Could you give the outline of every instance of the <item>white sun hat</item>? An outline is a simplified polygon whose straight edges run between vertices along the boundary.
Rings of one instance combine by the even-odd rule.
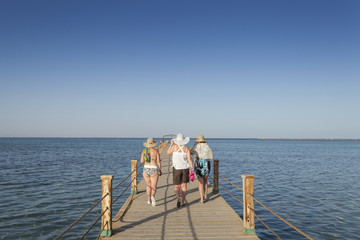
[[[190,138],[188,137],[184,138],[183,134],[179,133],[180,134],[177,134],[176,138],[173,139],[173,141],[174,143],[179,145],[183,145],[187,144],[190,140]]]

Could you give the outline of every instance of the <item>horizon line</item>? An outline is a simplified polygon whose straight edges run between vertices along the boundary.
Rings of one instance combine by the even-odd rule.
[[[215,139],[232,140],[284,140],[303,141],[360,141],[360,138],[270,138],[254,137],[250,138],[244,137],[208,137],[205,139],[210,139],[217,140]],[[4,137],[0,136],[0,138],[31,138],[54,139],[145,139],[148,137],[8,137]],[[160,138],[162,139],[164,137],[153,137],[156,138]],[[190,136],[190,139],[196,139],[196,137],[191,138]],[[167,138],[164,139],[168,139],[168,136]]]

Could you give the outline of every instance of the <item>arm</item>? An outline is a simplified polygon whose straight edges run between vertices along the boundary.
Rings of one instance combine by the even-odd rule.
[[[194,144],[192,148],[191,149],[191,154],[194,154],[192,153],[195,146],[196,146],[197,142],[194,142]]]
[[[196,141],[193,146],[190,150],[190,154],[193,155],[194,155],[194,149],[197,143]]]
[[[167,154],[170,155],[172,154],[174,150],[173,151],[174,145],[173,146],[173,141],[171,138],[171,144],[168,150],[167,149]]]
[[[159,150],[156,150],[157,162],[158,167],[161,171],[161,164],[160,155],[158,151]]]
[[[198,158],[198,154],[196,149],[197,147],[197,143],[196,141],[193,147],[190,152],[191,154],[194,158],[194,160],[193,158],[194,164],[197,158]]]
[[[141,156],[140,161],[143,165],[144,163],[144,153],[145,152],[141,151]]]
[[[188,152],[187,150],[187,156],[188,162],[191,168],[193,169],[194,167],[192,166],[194,166],[191,158],[190,149],[187,147]]]

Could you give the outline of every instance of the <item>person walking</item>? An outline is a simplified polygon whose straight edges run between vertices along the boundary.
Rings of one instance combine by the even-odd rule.
[[[210,161],[213,160],[213,154],[212,150],[205,139],[203,135],[198,135],[198,136],[192,149],[191,150],[191,154],[194,155],[194,159],[195,173],[197,177],[199,183],[200,203],[203,203],[208,200],[207,196],[208,186],[207,184],[208,180],[208,176],[210,172],[211,166],[211,165]]]
[[[167,152],[168,155],[172,155],[173,169],[173,178],[174,188],[177,198],[177,207],[184,206],[187,190],[187,184],[189,181],[189,168],[193,169],[193,164],[191,160],[190,149],[186,144],[190,141],[189,137],[184,138],[183,134],[179,133],[175,138],[171,140],[171,144]],[[181,199],[180,196],[180,189],[181,191]]]
[[[160,155],[157,149],[153,148],[158,144],[153,138],[148,138],[146,142],[142,143],[145,147],[142,152],[141,155],[140,162],[144,164],[143,173],[143,177],[145,180],[147,187],[146,189],[147,193],[147,204],[152,204],[155,208],[156,204],[155,195],[156,194],[158,178],[161,173],[161,166]]]

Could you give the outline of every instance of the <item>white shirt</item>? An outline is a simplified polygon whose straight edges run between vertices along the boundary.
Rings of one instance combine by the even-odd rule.
[[[179,148],[177,151],[172,153],[172,157],[173,167],[178,170],[181,169],[189,169],[190,167],[189,163],[188,162],[187,155],[183,150],[184,145],[180,146],[178,144]]]

